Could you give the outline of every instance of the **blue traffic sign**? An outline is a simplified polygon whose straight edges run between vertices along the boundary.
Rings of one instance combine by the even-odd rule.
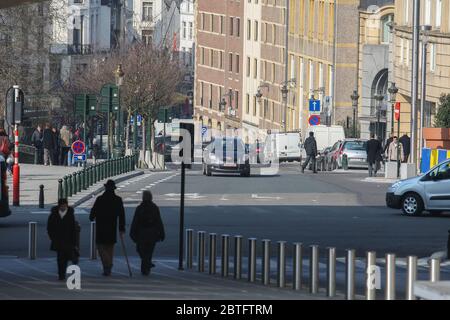
[[[208,130],[208,127],[206,126],[202,126],[202,136],[205,136]]]
[[[310,99],[309,102],[309,111],[312,112],[321,112],[321,105],[320,100]]]
[[[74,155],[73,156],[73,163],[80,162],[85,162],[86,160],[86,154],[76,154]]]
[[[137,125],[140,126],[142,122],[142,115],[137,115]]]

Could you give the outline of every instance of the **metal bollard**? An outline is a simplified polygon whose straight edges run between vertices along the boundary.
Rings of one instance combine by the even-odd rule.
[[[348,249],[346,252],[346,294],[345,296],[346,300],[354,300],[355,298],[355,250],[353,249]]]
[[[395,254],[386,254],[386,271],[385,300],[395,300],[395,268],[396,258]]]
[[[87,190],[87,179],[88,177],[87,170],[85,167],[82,171],[82,188],[83,190]]]
[[[72,175],[71,173],[68,177],[68,197],[72,197],[73,193],[73,182]]]
[[[37,255],[37,222],[29,222],[29,241],[28,254],[28,258],[32,260],[35,260]]]
[[[366,288],[365,292],[366,300],[375,300],[376,298],[376,287],[374,282],[373,284],[373,280],[377,281],[376,280],[373,276],[373,272],[376,272],[374,268],[375,268],[376,264],[376,252],[371,251],[366,253]]]
[[[63,181],[63,196],[66,200],[69,196],[68,189],[68,176],[66,176],[68,175],[64,176]]]
[[[310,270],[309,287],[310,293],[314,294],[318,293],[319,285],[319,248],[317,245],[314,245],[310,246],[310,263],[309,261]]]
[[[302,286],[303,261],[302,257],[303,245],[302,243],[294,243],[293,246],[294,246],[293,269],[293,289],[296,290],[300,290]]]
[[[267,239],[263,239],[262,242],[263,255],[262,258],[262,282],[265,286],[270,284],[270,245],[271,241]]]
[[[186,268],[188,269],[192,269],[193,265],[193,230],[191,229],[187,229],[186,232]]]
[[[406,300],[416,300],[416,298],[414,292],[414,284],[417,279],[417,266],[418,258],[415,256],[408,256],[407,259],[407,269],[406,290]]]
[[[280,288],[284,288],[286,283],[286,241],[278,241],[278,250],[277,271],[277,286]]]
[[[234,279],[238,279],[237,280],[241,279],[242,275],[242,236],[237,234],[234,238]]]
[[[224,277],[228,277],[229,273],[229,235],[225,234],[224,233],[221,237],[221,276]]]
[[[434,258],[430,260],[430,281],[432,282],[436,282],[440,281],[440,260],[436,258]]]
[[[199,231],[198,234],[198,247],[197,252],[198,268],[198,272],[204,272],[205,262],[205,232],[203,231]]]
[[[83,188],[82,187],[82,173],[80,170],[78,173],[78,192],[82,192]]]
[[[92,221],[90,225],[90,259],[92,260],[96,260],[97,258],[96,239],[96,222],[94,221]]]
[[[209,236],[209,274],[216,274],[216,270],[217,248],[217,234],[214,233],[210,233]]]
[[[63,198],[63,181],[62,179],[58,179],[58,200]]]
[[[332,247],[328,248],[327,270],[327,297],[334,297],[336,294],[336,248]]]
[[[44,208],[44,185],[40,185],[39,198],[39,208]]]
[[[249,238],[248,240],[249,246],[248,265],[248,281],[253,282],[255,281],[256,275],[256,238]]]

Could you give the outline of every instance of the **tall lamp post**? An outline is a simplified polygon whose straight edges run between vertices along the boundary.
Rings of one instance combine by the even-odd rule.
[[[374,97],[377,103],[376,102],[377,112],[377,116],[376,131],[377,139],[380,139],[380,124],[381,108],[381,104],[384,98],[385,97],[381,94],[376,94]]]
[[[116,83],[118,90],[118,105],[119,103],[117,114],[117,121],[116,138],[117,152],[117,156],[122,153],[122,141],[123,143],[121,136],[122,118],[122,114],[120,102],[120,88],[123,84],[123,79],[125,74],[122,69],[122,64],[119,64],[115,72]]]
[[[421,25],[422,41],[422,51],[421,84],[421,93],[420,116],[421,123],[420,127],[419,148],[420,160],[422,157],[422,150],[424,145],[423,134],[423,130],[425,123],[425,116],[426,90],[426,80],[427,50],[429,33],[433,27],[429,25]]]
[[[291,79],[282,83],[281,89],[283,105],[284,105],[284,118],[283,120],[284,132],[287,132],[287,104],[289,89],[290,86],[295,86],[296,82],[296,79]]]
[[[357,135],[356,124],[356,115],[358,104],[359,95],[357,90],[354,90],[351,96],[353,111],[353,136],[355,139]]]
[[[395,132],[394,131],[394,110],[396,99],[396,94],[398,93],[398,89],[395,84],[395,82],[391,82],[390,86],[388,89],[391,106],[391,133]]]

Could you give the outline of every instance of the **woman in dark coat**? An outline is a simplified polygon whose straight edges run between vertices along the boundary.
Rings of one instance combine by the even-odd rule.
[[[153,266],[152,259],[154,249],[156,242],[165,240],[165,233],[158,206],[153,201],[152,195],[150,191],[143,191],[143,201],[136,209],[130,231],[130,236],[136,244],[137,251],[141,258],[141,271],[143,275],[149,275],[150,270]]]
[[[77,245],[77,226],[74,214],[74,209],[68,206],[67,199],[60,199],[57,206],[56,206],[51,209],[51,213],[48,219],[47,228],[48,234],[51,241],[51,245],[50,249],[57,252],[57,259],[59,280],[64,280],[65,278],[68,261],[76,259],[75,255],[78,250]]]

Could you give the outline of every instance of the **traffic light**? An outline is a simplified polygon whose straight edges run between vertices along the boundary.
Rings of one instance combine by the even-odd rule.
[[[96,114],[97,96],[93,95],[80,94],[75,96],[75,114],[81,116],[92,116]]]
[[[101,90],[101,112],[119,112],[119,90],[117,86],[113,85],[105,85]]]

